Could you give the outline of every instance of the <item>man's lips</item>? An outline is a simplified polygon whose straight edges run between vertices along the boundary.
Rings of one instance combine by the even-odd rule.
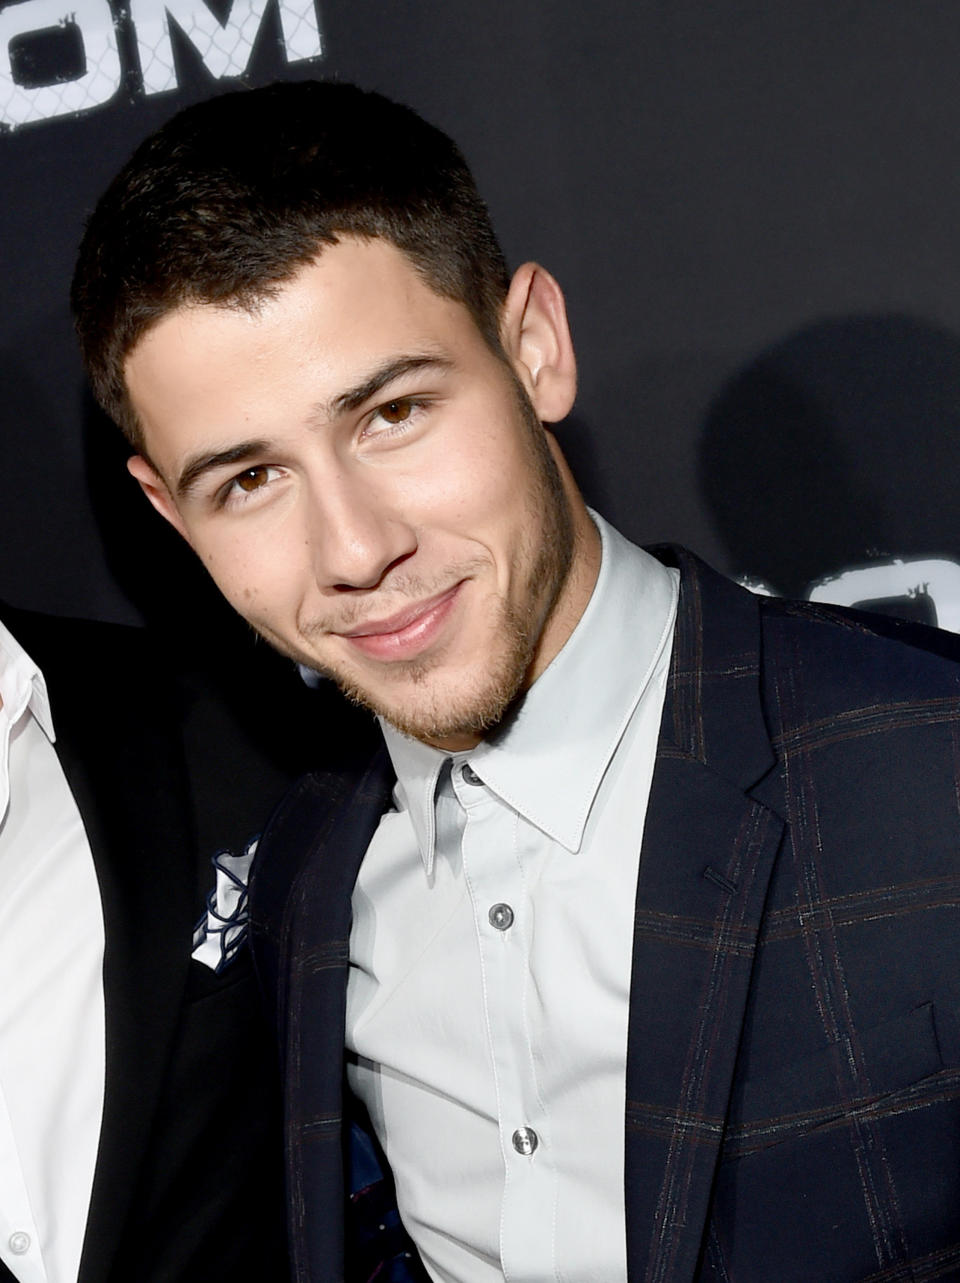
[[[340,634],[353,646],[372,658],[383,660],[412,658],[425,649],[435,640],[452,609],[462,584],[462,580],[449,589],[425,601],[418,602],[382,620],[367,621]]]

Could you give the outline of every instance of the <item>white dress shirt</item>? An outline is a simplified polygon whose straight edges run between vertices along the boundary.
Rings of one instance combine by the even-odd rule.
[[[383,727],[398,778],[393,801],[366,854],[355,891],[347,1017],[350,1082],[366,1104],[396,1178],[401,1213],[434,1280],[463,1282],[611,1283],[627,1277],[623,1196],[625,1073],[634,905],[641,841],[663,705],[678,593],[678,577],[597,518],[602,540],[602,567],[588,607],[562,651],[534,684],[506,731],[453,758]]]
[[[105,1058],[104,1007],[102,977],[104,931],[97,878],[81,818],[53,747],[54,731],[43,675],[0,623],[0,1024],[0,1258],[21,1283],[72,1283],[76,1280],[89,1203],[103,1107]]]

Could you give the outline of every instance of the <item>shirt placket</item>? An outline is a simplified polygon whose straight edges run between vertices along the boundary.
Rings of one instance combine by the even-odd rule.
[[[30,1203],[16,1138],[2,1082],[2,1058],[0,1058],[0,1260],[24,1283],[45,1283],[47,1276],[39,1245],[40,1240]],[[23,715],[27,705],[27,691],[22,683],[8,683],[7,701],[0,711],[0,832],[7,813],[10,795],[10,743],[13,729]],[[17,875],[0,860],[0,866],[6,879]]]
[[[485,1025],[496,1090],[499,1138],[504,1172],[500,1230],[501,1265],[505,1279],[513,1283],[539,1283],[555,1276],[555,1222],[556,1180],[551,1155],[548,1117],[538,1089],[533,1044],[526,1005],[530,967],[530,907],[525,872],[517,854],[516,827],[520,817],[481,782],[468,763],[453,772],[452,784],[466,817],[462,841],[463,868],[472,904],[481,970]]]

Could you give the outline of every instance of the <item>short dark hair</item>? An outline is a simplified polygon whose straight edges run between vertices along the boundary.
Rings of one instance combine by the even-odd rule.
[[[137,449],[143,449],[142,431],[128,399],[123,370],[127,355],[150,326],[180,305],[193,302],[253,308],[342,235],[385,239],[404,252],[434,292],[465,304],[488,344],[499,353],[499,318],[509,281],[506,264],[469,168],[452,140],[409,108],[349,84],[303,80],[225,94],[182,111],[139,147],[96,206],[82,240],[70,296],[83,358],[96,398]]]

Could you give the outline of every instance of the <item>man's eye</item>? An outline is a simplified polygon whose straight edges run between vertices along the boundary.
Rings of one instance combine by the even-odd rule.
[[[381,406],[378,412],[382,419],[391,424],[401,424],[409,418],[413,409],[413,400],[405,398],[400,398]]]
[[[245,471],[234,478],[234,484],[245,493],[250,493],[260,488],[268,482],[268,470],[267,466],[256,466]]]
[[[272,485],[278,478],[280,470],[270,465],[263,464],[250,467],[230,478],[216,493],[215,502],[218,507],[227,508],[245,503],[247,498]]]

